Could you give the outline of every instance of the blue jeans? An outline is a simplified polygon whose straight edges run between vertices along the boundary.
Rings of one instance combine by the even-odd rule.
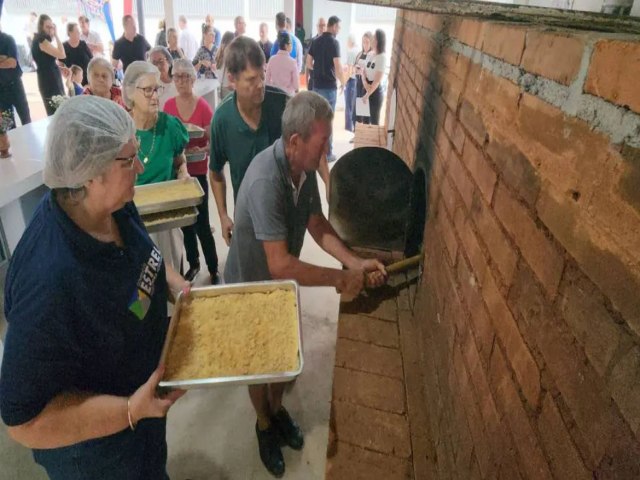
[[[314,88],[313,92],[317,93],[327,100],[331,106],[333,112],[335,112],[336,101],[337,95],[337,88],[329,89]],[[328,155],[331,156],[332,154],[332,136],[329,141],[329,150]]]
[[[44,467],[51,480],[159,480],[169,480],[166,470],[167,448],[165,437],[166,419],[145,419],[139,422],[134,432],[128,429],[109,436],[90,440],[66,447],[44,450],[33,450],[35,462]]]
[[[355,112],[356,90],[356,78],[350,78],[347,82],[345,89],[345,128],[347,131],[354,132],[355,122]]]

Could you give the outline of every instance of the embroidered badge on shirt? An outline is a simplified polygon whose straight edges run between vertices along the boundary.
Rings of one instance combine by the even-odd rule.
[[[155,287],[155,282],[162,263],[162,256],[158,248],[154,246],[149,258],[143,266],[137,283],[137,287],[132,296],[129,306],[129,310],[136,315],[139,320],[143,320],[147,313],[150,307],[153,294]]]

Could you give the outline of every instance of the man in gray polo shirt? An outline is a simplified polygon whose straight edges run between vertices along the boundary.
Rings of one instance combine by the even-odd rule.
[[[300,92],[288,102],[282,118],[282,137],[255,157],[249,165],[239,190],[236,203],[234,237],[231,244],[224,275],[227,283],[231,283],[277,279],[293,279],[306,286],[333,286],[346,297],[355,297],[366,285],[377,286],[384,283],[386,274],[383,265],[376,260],[361,259],[345,246],[322,213],[316,175],[322,156],[327,152],[333,114],[331,107],[325,99],[313,92]],[[298,450],[304,445],[302,431],[282,405],[284,383],[249,386],[249,394],[257,415],[256,431],[261,459],[268,470],[278,478],[284,474],[285,467],[279,440]],[[346,270],[319,267],[300,261],[299,257],[307,228],[320,247],[346,265]]]

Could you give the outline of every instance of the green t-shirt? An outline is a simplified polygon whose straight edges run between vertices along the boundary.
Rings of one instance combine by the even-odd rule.
[[[139,157],[144,166],[144,172],[138,175],[135,185],[142,185],[166,181],[175,179],[174,158],[182,152],[189,140],[187,130],[180,120],[163,112],[159,112],[158,118],[155,129],[155,142],[154,138],[154,128],[147,130],[137,130],[136,135],[140,144]]]
[[[284,111],[288,97],[284,91],[274,87],[266,86],[260,123],[257,130],[252,130],[242,118],[238,110],[235,91],[224,100],[215,112],[211,126],[211,134],[210,171],[221,172],[226,162],[230,164],[231,181],[235,200],[246,171],[253,158],[260,152],[273,144],[281,135],[282,115]]]

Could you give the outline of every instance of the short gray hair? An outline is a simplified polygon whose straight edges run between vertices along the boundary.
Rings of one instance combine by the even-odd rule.
[[[163,46],[156,46],[149,50],[148,57],[148,61],[151,62],[151,55],[155,53],[162,53],[165,57],[169,66],[170,71],[171,70],[173,63],[173,58],[168,48]]]
[[[282,135],[285,143],[295,134],[299,134],[305,142],[310,136],[314,122],[320,120],[332,121],[334,116],[333,111],[329,102],[317,93],[310,91],[304,91],[297,94],[288,101],[282,117]]]
[[[127,67],[122,84],[123,98],[125,104],[130,110],[133,106],[132,98],[139,80],[142,76],[149,75],[154,75],[159,82],[160,75],[159,70],[151,63],[143,61],[134,61]]]
[[[90,76],[93,69],[96,68],[104,68],[111,73],[112,83],[114,79],[114,73],[112,64],[105,58],[96,56],[91,59],[88,65],[87,70],[87,76]]]
[[[196,71],[194,66],[192,62],[185,58],[181,58],[175,60],[173,64],[173,74],[182,73],[188,73],[192,78],[196,79]]]

